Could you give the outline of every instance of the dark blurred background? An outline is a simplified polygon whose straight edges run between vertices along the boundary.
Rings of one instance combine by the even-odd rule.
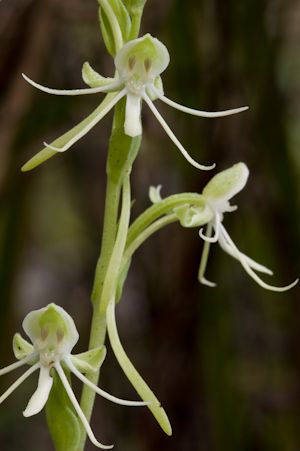
[[[135,255],[117,312],[118,327],[123,344],[133,362],[159,398],[169,415],[174,431],[171,439],[164,435],[148,410],[118,406],[98,397],[92,421],[95,434],[102,443],[115,443],[115,450],[126,451],[293,451],[300,450],[300,304],[299,287],[285,293],[264,291],[246,274],[240,264],[223,252],[217,244],[212,246],[206,277],[219,285],[214,289],[199,285],[197,275],[202,246],[197,229],[184,229],[175,223],[151,237]],[[95,266],[100,248],[106,182],[105,163],[112,118],[112,113],[71,149],[28,173],[20,173],[20,167],[42,148],[42,141],[50,142],[86,117],[101,102],[102,94],[73,98],[52,96],[38,91],[23,80],[22,72],[41,84],[59,89],[82,88],[81,66],[86,60],[102,75],[111,76],[115,67],[103,44],[98,21],[96,0],[2,0],[0,7],[0,269],[0,368],[14,361],[11,345],[13,333],[22,332],[21,323],[28,312],[54,302],[65,308],[74,318],[81,338],[74,352],[87,349],[91,312],[90,296]],[[267,283],[284,286],[300,275],[299,241],[300,107],[300,3],[296,0],[147,0],[140,35],[148,32],[160,39],[169,49],[172,61],[163,75],[165,94],[179,103],[204,110],[219,110],[249,105],[249,111],[236,116],[211,120],[187,116],[157,101],[156,106],[193,157],[203,164],[217,163],[217,170],[223,170],[240,161],[249,165],[250,176],[247,186],[231,203],[240,205],[238,211],[225,216],[224,224],[234,241],[243,252],[274,271],[274,277],[262,276]],[[163,184],[162,196],[185,191],[200,192],[215,172],[201,172],[189,165],[167,136],[145,104],[143,110],[144,135],[141,149],[132,171],[133,219],[150,205],[148,190],[150,185]],[[37,374],[21,385],[0,407],[0,449],[5,451],[54,450],[43,413],[28,419],[23,417],[22,412],[36,387]],[[100,382],[100,386],[118,397],[136,399],[136,394],[121,371],[109,347]],[[0,378],[1,393],[23,372],[19,370]],[[75,392],[80,396],[81,384],[74,381]],[[96,449],[88,441],[86,451]]]

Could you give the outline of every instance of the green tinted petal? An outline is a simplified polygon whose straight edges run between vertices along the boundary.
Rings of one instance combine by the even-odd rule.
[[[13,338],[13,350],[15,357],[19,360],[21,360],[34,352],[34,348],[29,342],[22,338],[20,334],[16,333]],[[33,365],[35,363],[39,360],[39,356],[36,356],[35,358],[28,362],[29,365]]]
[[[83,63],[82,72],[82,77],[84,82],[91,87],[94,88],[106,86],[110,84],[115,82],[117,80],[116,78],[104,77],[102,76],[92,68],[88,62]]]
[[[103,346],[98,347],[80,354],[74,355],[70,355],[70,358],[75,367],[82,373],[87,373],[93,371],[97,371],[100,367],[105,359],[106,353],[106,348],[103,344]]]
[[[207,223],[213,219],[214,215],[213,211],[206,205],[194,207],[186,204],[173,208],[173,213],[177,216],[180,222],[183,227],[198,227]]]

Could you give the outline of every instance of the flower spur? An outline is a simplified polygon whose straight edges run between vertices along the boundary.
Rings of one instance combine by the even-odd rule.
[[[244,111],[249,107],[244,107],[218,112],[208,112],[191,109],[172,101],[164,96],[160,75],[168,66],[170,59],[167,48],[157,39],[146,33],[144,37],[130,41],[123,46],[116,56],[115,66],[119,76],[112,78],[104,78],[96,72],[86,62],[83,67],[83,79],[92,88],[72,90],[57,90],[48,88],[35,83],[23,74],[24,78],[35,87],[47,93],[59,95],[78,95],[98,93],[110,93],[110,98],[103,108],[99,108],[74,129],[55,141],[60,146],[44,144],[45,148],[22,167],[23,172],[29,170],[52,156],[57,152],[63,152],[68,149],[96,125],[122,98],[126,96],[126,104],[124,130],[125,134],[131,137],[136,137],[142,133],[141,118],[141,100],[143,99],[147,104],[170,138],[189,162],[198,169],[207,170],[211,169],[216,165],[208,166],[202,165],[193,160],[171,130],[154,105],[152,101],[158,98],[170,106],[184,112],[192,115],[210,118],[226,116]]]
[[[82,422],[92,443],[99,448],[110,449],[114,445],[106,446],[97,441],[83,412],[74,394],[64,370],[72,372],[84,383],[105,398],[121,405],[132,406],[148,405],[148,402],[125,401],[110,395],[89,381],[81,372],[97,371],[104,360],[106,351],[104,346],[75,356],[71,355],[71,351],[77,342],[79,337],[76,327],[72,318],[64,309],[52,303],[46,307],[29,313],[23,321],[23,329],[32,341],[34,347],[18,334],[14,335],[13,346],[14,352],[19,361],[0,370],[0,375],[5,374],[27,363],[32,366],[0,397],[0,404],[28,377],[39,368],[40,372],[37,389],[32,396],[23,414],[26,418],[40,412],[47,402],[53,383],[53,378],[50,372],[54,367],[78,416]]]
[[[249,174],[247,166],[243,163],[238,163],[232,167],[215,175],[206,186],[198,199],[204,201],[204,206],[199,207],[185,203],[174,208],[173,211],[179,220],[182,226],[190,228],[200,226],[207,224],[206,234],[203,233],[203,227],[199,231],[200,237],[205,241],[200,263],[198,278],[201,283],[213,287],[217,285],[209,281],[204,277],[206,268],[210,245],[211,243],[218,242],[223,250],[231,256],[239,261],[247,273],[262,287],[268,290],[282,292],[288,290],[297,284],[299,279],[288,285],[283,287],[278,287],[267,284],[254,272],[257,271],[273,276],[273,272],[264,266],[256,262],[241,252],[236,246],[222,223],[225,212],[231,212],[236,210],[238,206],[231,206],[229,201],[233,197],[245,187]],[[160,190],[161,186],[156,188],[150,187],[150,200],[154,203],[161,201]],[[216,233],[212,236],[212,230]]]

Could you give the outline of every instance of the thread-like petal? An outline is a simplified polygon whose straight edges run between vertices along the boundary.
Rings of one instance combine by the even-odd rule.
[[[216,212],[215,215],[213,226],[215,230],[215,234],[213,237],[209,236],[203,234],[203,229],[202,227],[199,231],[199,235],[203,240],[208,242],[213,243],[217,242],[219,240],[220,230],[220,216],[218,212]]]
[[[68,355],[65,359],[64,358],[65,362],[68,366],[71,372],[73,372],[75,376],[77,376],[81,381],[92,389],[97,393],[103,397],[115,403],[120,405],[131,406],[144,406],[152,403],[152,401],[147,402],[133,401],[129,401],[121,399],[111,395],[100,388],[98,387],[90,381],[83,375],[78,371],[71,361],[71,360]]]
[[[241,252],[240,253],[240,254],[248,265],[251,268],[255,270],[269,275],[273,275],[273,272],[269,269],[262,265],[256,262]],[[219,243],[221,248],[227,253],[234,258],[239,260],[236,253],[234,252],[232,248],[227,242],[225,238],[221,232],[219,239]]]
[[[38,362],[27,370],[19,379],[12,384],[9,388],[0,398],[0,405],[21,383],[25,380],[35,371],[40,367],[40,362]]]
[[[29,83],[36,88],[46,93],[53,94],[53,95],[72,96],[92,94],[99,93],[103,93],[101,92],[107,93],[108,91],[112,92],[114,90],[118,90],[124,83],[119,79],[116,81],[105,86],[94,88],[89,88],[69,90],[59,90],[46,87],[35,82],[28,77],[24,74],[22,74],[23,78]]]
[[[58,362],[54,366],[60,378],[69,397],[72,403],[74,408],[82,422],[87,433],[92,443],[96,446],[103,449],[109,449],[113,448],[113,445],[104,445],[97,441],[85,416],[74,394],[65,374],[62,368]]]
[[[95,126],[115,105],[120,99],[126,95],[126,88],[125,88],[120,92],[119,92],[117,96],[96,116],[77,134],[71,139],[67,143],[67,144],[60,148],[55,147],[47,144],[48,143],[44,143],[45,147],[46,147],[57,152],[63,152],[67,150],[75,143],[79,140]]]
[[[286,286],[282,287],[271,286],[260,279],[260,277],[252,270],[244,256],[238,249],[230,237],[224,226],[221,223],[221,232],[228,244],[232,249],[236,256],[236,257],[240,262],[245,270],[250,276],[254,280],[262,287],[270,291],[283,292],[288,290],[295,286],[298,283],[299,279],[297,279],[292,283]]]
[[[176,137],[162,117],[145,92],[141,95],[153,113],[164,129],[170,138],[181,152],[188,162],[198,169],[205,170],[210,170],[214,168],[216,164],[214,164],[210,166],[205,166],[198,163],[194,160],[192,158]]]
[[[160,100],[172,107],[183,112],[193,115],[202,117],[211,118],[215,118],[227,116],[239,113],[248,110],[249,108],[248,106],[227,110],[216,112],[210,112],[192,109],[184,106],[173,101],[161,94],[157,88],[156,89],[153,83],[149,87]]]
[[[25,364],[31,360],[38,355],[38,351],[34,351],[34,352],[21,360],[14,363],[0,370],[0,376],[5,374]]]

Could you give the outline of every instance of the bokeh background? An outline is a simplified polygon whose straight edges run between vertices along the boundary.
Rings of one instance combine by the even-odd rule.
[[[300,451],[300,303],[299,286],[286,293],[263,291],[244,271],[240,264],[223,252],[217,244],[212,247],[206,277],[219,285],[214,289],[199,285],[197,275],[202,246],[197,229],[182,229],[179,224],[172,224],[149,239],[135,255],[117,312],[118,327],[123,344],[133,362],[160,399],[169,415],[174,431],[172,438],[165,436],[147,409],[120,407],[98,397],[92,421],[95,434],[102,443],[115,443],[115,450],[126,451]],[[21,323],[28,312],[54,302],[65,308],[75,319],[81,338],[74,352],[87,349],[91,312],[90,296],[95,266],[100,248],[106,180],[105,163],[112,118],[111,113],[71,149],[28,173],[20,173],[20,167],[42,148],[42,141],[50,142],[79,122],[95,108],[103,98],[101,94],[76,98],[56,97],[37,91],[22,79],[22,72],[43,85],[64,89],[85,87],[81,77],[81,65],[87,60],[101,75],[112,76],[114,65],[103,44],[98,21],[96,0],[2,0],[0,7],[0,332],[0,367],[15,361],[10,344],[15,331],[22,332]],[[162,40],[171,53],[171,63],[163,75],[165,95],[180,103],[205,110],[219,110],[249,105],[249,111],[236,116],[211,120],[187,116],[157,101],[156,106],[193,157],[204,164],[216,163],[219,171],[241,161],[249,166],[250,176],[247,186],[236,198],[239,210],[225,216],[224,225],[240,249],[275,272],[273,277],[265,276],[263,280],[276,285],[286,285],[300,275],[299,195],[300,191],[300,3],[296,0],[147,0],[140,35],[148,32]],[[185,191],[200,192],[214,173],[197,171],[186,162],[148,109],[143,105],[143,144],[132,171],[133,219],[150,205],[148,190],[150,185],[163,184],[162,196]],[[31,377],[0,406],[0,449],[6,451],[54,451],[43,412],[26,420],[21,414],[36,386],[36,375]],[[108,345],[108,354],[101,376],[100,386],[117,396],[134,399],[136,395],[117,363]],[[1,393],[21,374],[21,369],[0,378]],[[81,384],[74,381],[75,392],[80,396]],[[96,449],[88,440],[86,451]]]

